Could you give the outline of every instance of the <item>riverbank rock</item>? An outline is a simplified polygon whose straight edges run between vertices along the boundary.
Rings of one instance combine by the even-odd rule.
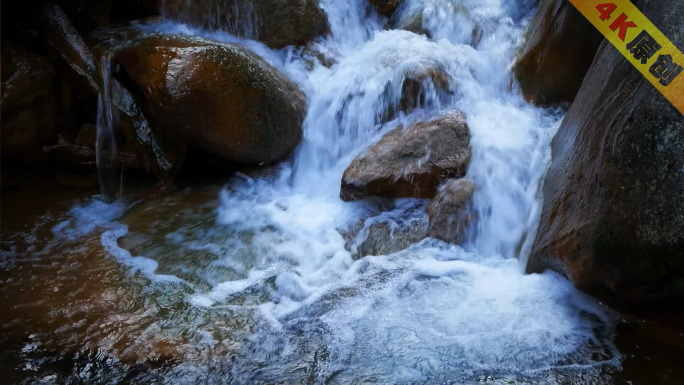
[[[471,223],[476,219],[476,214],[472,207],[472,199],[477,187],[473,182],[466,178],[459,179],[451,179],[444,182],[439,188],[437,195],[432,199],[427,208],[429,219],[429,224],[427,232],[428,236],[452,243],[457,244],[461,243],[465,239],[466,231]]]
[[[146,112],[152,130],[164,130],[170,134],[183,137],[189,144],[225,160],[245,164],[263,164],[272,163],[289,155],[301,141],[303,120],[306,110],[306,101],[302,92],[286,76],[244,47],[234,44],[223,44],[201,39],[177,36],[153,36],[137,40],[115,54],[115,63],[121,66],[120,76],[129,90],[144,100]]]
[[[226,30],[239,36],[256,39],[263,42],[271,48],[280,48],[291,45],[302,46],[317,37],[324,35],[330,31],[326,15],[315,0],[239,0],[235,1],[213,0],[200,0],[190,2],[186,0],[164,0],[162,4],[162,14],[167,18],[213,30],[220,29]]]
[[[539,272],[548,269],[556,270],[570,279],[577,287],[613,304],[637,312],[682,312],[684,300],[684,118],[610,43],[604,42],[601,47],[583,85],[552,143],[553,160],[544,184],[544,202],[539,228],[527,266],[528,272]],[[663,0],[636,3],[644,13],[677,46],[684,47],[684,35],[679,32],[684,19],[684,7],[670,7],[670,2]],[[627,41],[636,37],[639,31],[627,32]],[[652,65],[658,58],[657,52],[647,65]]]
[[[591,64],[602,38],[601,34],[595,28],[571,3],[565,0],[543,0],[537,12],[532,19],[527,34],[527,40],[514,66],[514,72],[524,96],[527,100],[539,105],[546,105],[573,101]]]
[[[400,4],[401,0],[368,0],[374,7],[379,14],[387,17],[391,16]]]
[[[345,172],[342,180],[341,199],[349,202],[373,195],[391,198],[432,198],[435,194],[439,183],[445,178],[455,175],[464,175],[470,160],[470,135],[465,116],[462,112],[456,111],[432,121],[416,123],[406,128],[400,126],[388,133],[365,153],[356,158]]]
[[[49,59],[37,53],[3,40],[2,45],[2,94],[0,103],[1,127],[1,150],[3,158],[24,163],[33,163],[40,159],[42,146],[54,142],[60,129],[58,123],[62,108],[60,101],[60,83],[56,77],[56,71]]]

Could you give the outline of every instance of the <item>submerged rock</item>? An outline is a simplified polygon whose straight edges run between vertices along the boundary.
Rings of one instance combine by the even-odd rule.
[[[529,273],[552,269],[568,277],[576,286],[605,300],[637,310],[651,308],[666,312],[681,312],[684,301],[684,117],[616,50],[604,41],[575,101],[552,142],[553,160],[544,184],[544,202],[539,229],[527,266]],[[640,6],[643,12],[675,45],[682,46],[684,37],[679,31],[684,19],[684,7],[671,7],[669,1],[655,0]],[[639,31],[628,31],[627,40],[634,38]],[[657,52],[648,65],[657,59]]]
[[[120,76],[129,89],[141,99],[152,130],[163,130],[171,136],[180,136],[190,144],[222,159],[245,164],[272,163],[290,154],[301,140],[303,119],[306,111],[306,101],[302,92],[285,75],[245,48],[239,45],[217,43],[203,39],[175,36],[153,36],[139,39],[116,53],[115,60],[121,67]]]
[[[463,242],[469,225],[476,219],[476,214],[472,207],[472,199],[477,187],[473,182],[466,178],[452,179],[444,182],[439,188],[437,195],[432,199],[427,208],[429,219],[429,226],[427,232],[428,236],[452,243],[457,244]]]
[[[463,112],[456,111],[432,121],[416,123],[405,129],[402,125],[391,131],[365,153],[356,158],[345,172],[342,180],[341,199],[348,201],[358,200],[373,195],[391,198],[431,198],[435,195],[437,187],[444,178],[454,175],[464,175],[470,160],[470,134]]]
[[[591,64],[602,38],[601,34],[594,27],[571,3],[565,0],[543,0],[539,9],[531,21],[526,42],[514,66],[515,75],[526,99],[536,104],[543,105],[573,101]]]
[[[196,25],[213,30],[218,29],[227,30],[234,34],[250,38],[256,38],[272,48],[280,48],[291,45],[301,46],[313,39],[328,33],[329,27],[326,15],[315,0],[239,0],[235,1],[219,0],[163,0],[162,11],[164,16],[181,22]]]

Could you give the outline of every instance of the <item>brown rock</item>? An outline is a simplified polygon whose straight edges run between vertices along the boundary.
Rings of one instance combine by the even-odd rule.
[[[91,124],[85,124],[81,126],[81,127],[75,139],[75,144],[88,147],[95,148],[96,144],[97,134],[97,129],[95,125]]]
[[[463,242],[469,225],[475,220],[476,214],[472,207],[472,199],[477,187],[473,182],[466,178],[459,179],[451,179],[443,183],[439,188],[437,195],[432,199],[427,208],[429,219],[429,224],[427,235],[444,241],[456,244]]]
[[[186,0],[165,0],[162,7],[164,16],[185,23],[198,25],[211,30],[220,29],[227,30],[239,36],[250,38],[256,38],[272,48],[280,48],[291,45],[303,46],[312,39],[328,33],[329,27],[326,15],[315,0],[197,0],[190,2]]]
[[[514,66],[515,75],[526,99],[538,105],[547,105],[556,103],[573,101],[591,64],[602,38],[601,34],[594,27],[571,3],[565,0],[543,0],[538,11],[530,22],[527,40],[517,61]]]
[[[374,195],[391,198],[413,197],[418,198],[431,198],[435,195],[437,187],[444,178],[454,175],[464,175],[470,160],[470,136],[464,113],[456,111],[429,122],[416,123],[405,129],[401,126],[391,131],[365,153],[356,158],[345,172],[342,180],[341,199],[351,201]]]
[[[368,0],[375,8],[380,15],[387,16],[391,16],[400,4],[401,0]]]
[[[58,123],[61,112],[61,106],[58,100],[57,83],[55,77],[55,68],[48,59],[36,53],[3,40],[2,45],[2,94],[0,104],[1,126],[1,147],[2,157],[24,163],[31,163],[41,159],[41,149],[45,145],[55,141],[59,130]]]
[[[583,85],[552,143],[553,160],[544,184],[544,204],[539,228],[527,266],[529,273],[552,269],[568,277],[576,286],[605,300],[635,311],[650,309],[662,312],[682,312],[684,300],[684,117],[616,50],[607,41],[601,47]],[[678,32],[684,20],[684,7],[670,7],[670,2],[663,0],[636,3],[653,23],[678,46],[684,45],[684,35]],[[626,40],[634,39],[639,31],[629,31]],[[657,59],[657,53],[650,63]]]
[[[164,131],[171,135],[181,136],[190,144],[222,159],[245,164],[271,163],[281,159],[291,153],[301,140],[303,119],[306,111],[305,97],[295,84],[276,69],[242,46],[180,36],[155,36],[138,40],[116,53],[115,61],[122,66],[121,76],[126,77],[145,101],[146,116],[150,116],[150,129]]]

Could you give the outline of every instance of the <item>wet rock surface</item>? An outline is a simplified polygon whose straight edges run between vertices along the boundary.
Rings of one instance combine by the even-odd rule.
[[[152,36],[140,40],[118,51],[114,60],[121,66],[123,74],[143,98],[152,129],[164,129],[169,135],[182,137],[190,144],[226,160],[247,164],[272,163],[290,154],[299,143],[302,136],[302,125],[306,107],[305,97],[294,83],[279,71],[242,46],[217,43],[201,39],[176,36]]]
[[[514,66],[514,71],[525,98],[540,106],[573,101],[591,64],[599,45],[603,38],[595,28],[570,2],[563,0],[543,0],[537,12],[531,21],[527,35],[527,40]]]
[[[427,206],[427,210],[429,217],[429,226],[427,230],[427,235],[444,241],[456,244],[462,243],[467,234],[468,227],[476,220],[477,215],[472,206],[472,199],[477,187],[473,182],[466,178],[454,179],[446,181],[440,186],[437,194]]]
[[[388,133],[365,153],[356,158],[345,172],[342,181],[341,198],[346,201],[358,200],[373,195],[391,198],[431,198],[435,195],[437,187],[444,178],[456,175],[464,175],[470,160],[470,136],[463,112],[456,111],[430,122],[415,123],[406,128],[400,126]]]
[[[368,0],[375,8],[380,15],[387,16],[391,16],[393,12],[397,9],[402,0]]]
[[[40,160],[41,156],[40,150],[42,146],[56,140],[59,129],[59,120],[64,107],[60,99],[60,91],[61,85],[56,75],[56,71],[49,59],[37,53],[19,46],[3,41],[2,46],[2,98],[0,104],[2,120],[1,127],[2,141],[2,154],[3,158],[25,163],[32,163]],[[67,87],[64,91],[69,92]]]
[[[185,0],[164,0],[162,7],[164,16],[182,22],[207,28],[211,30],[220,29],[228,30],[237,35],[255,39],[263,42],[271,48],[280,48],[291,45],[303,45],[315,38],[328,33],[329,29],[327,18],[316,0],[240,0],[236,1],[212,0],[189,1]]]
[[[544,185],[544,204],[539,229],[527,267],[529,273],[552,269],[568,277],[576,286],[614,304],[634,310],[652,310],[681,313],[682,308],[673,304],[681,303],[684,296],[684,159],[684,117],[610,44],[604,42],[574,102],[553,141],[553,160]],[[684,9],[669,7],[666,1],[636,2],[648,18],[679,46],[684,45],[684,35],[678,32],[684,16]]]

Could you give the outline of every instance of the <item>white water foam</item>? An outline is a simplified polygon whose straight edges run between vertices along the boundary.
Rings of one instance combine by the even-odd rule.
[[[331,68],[318,64],[307,70],[295,49],[271,51],[260,43],[239,39],[222,32],[205,32],[191,27],[163,22],[158,28],[247,45],[290,76],[304,89],[309,101],[303,141],[292,164],[285,164],[276,178],[234,180],[222,193],[214,225],[220,236],[179,228],[168,237],[177,247],[214,253],[217,262],[237,270],[241,278],[214,285],[210,290],[197,289],[187,300],[201,309],[220,305],[232,296],[257,286],[269,287],[270,299],[253,306],[270,322],[254,331],[254,346],[240,355],[232,370],[237,377],[251,375],[256,382],[269,378],[268,369],[249,374],[251,366],[265,356],[263,365],[281,372],[303,358],[296,347],[319,338],[329,358],[315,370],[320,379],[341,378],[349,382],[376,379],[383,382],[407,382],[432,379],[467,379],[480,374],[513,375],[568,369],[583,370],[605,364],[618,365],[619,354],[613,345],[610,316],[556,274],[524,275],[518,258],[525,259],[539,219],[539,183],[550,157],[549,143],[562,118],[560,114],[526,105],[511,84],[510,66],[526,23],[521,17],[532,6],[511,0],[406,0],[399,13],[422,12],[422,26],[430,38],[405,31],[382,30],[379,18],[364,0],[343,1],[320,0],[330,20],[333,35],[317,42],[317,48],[337,61]],[[479,187],[474,199],[479,218],[476,232],[463,246],[452,246],[428,239],[392,255],[353,260],[343,235],[365,219],[383,216],[374,202],[343,203],[338,199],[341,174],[354,157],[398,124],[429,118],[456,108],[464,110],[471,131],[473,158],[467,174]],[[435,70],[451,78],[447,90],[439,90],[429,77],[422,82],[424,106],[407,114],[399,112],[388,121],[386,112],[398,105],[405,76]],[[116,245],[126,229],[118,228],[106,232],[101,241],[112,254],[152,276],[158,265],[144,259],[136,260]],[[424,220],[425,213],[414,213],[408,204],[405,214],[412,220]],[[313,329],[319,324],[326,332],[302,336],[301,330]],[[403,205],[389,207],[400,211]]]

